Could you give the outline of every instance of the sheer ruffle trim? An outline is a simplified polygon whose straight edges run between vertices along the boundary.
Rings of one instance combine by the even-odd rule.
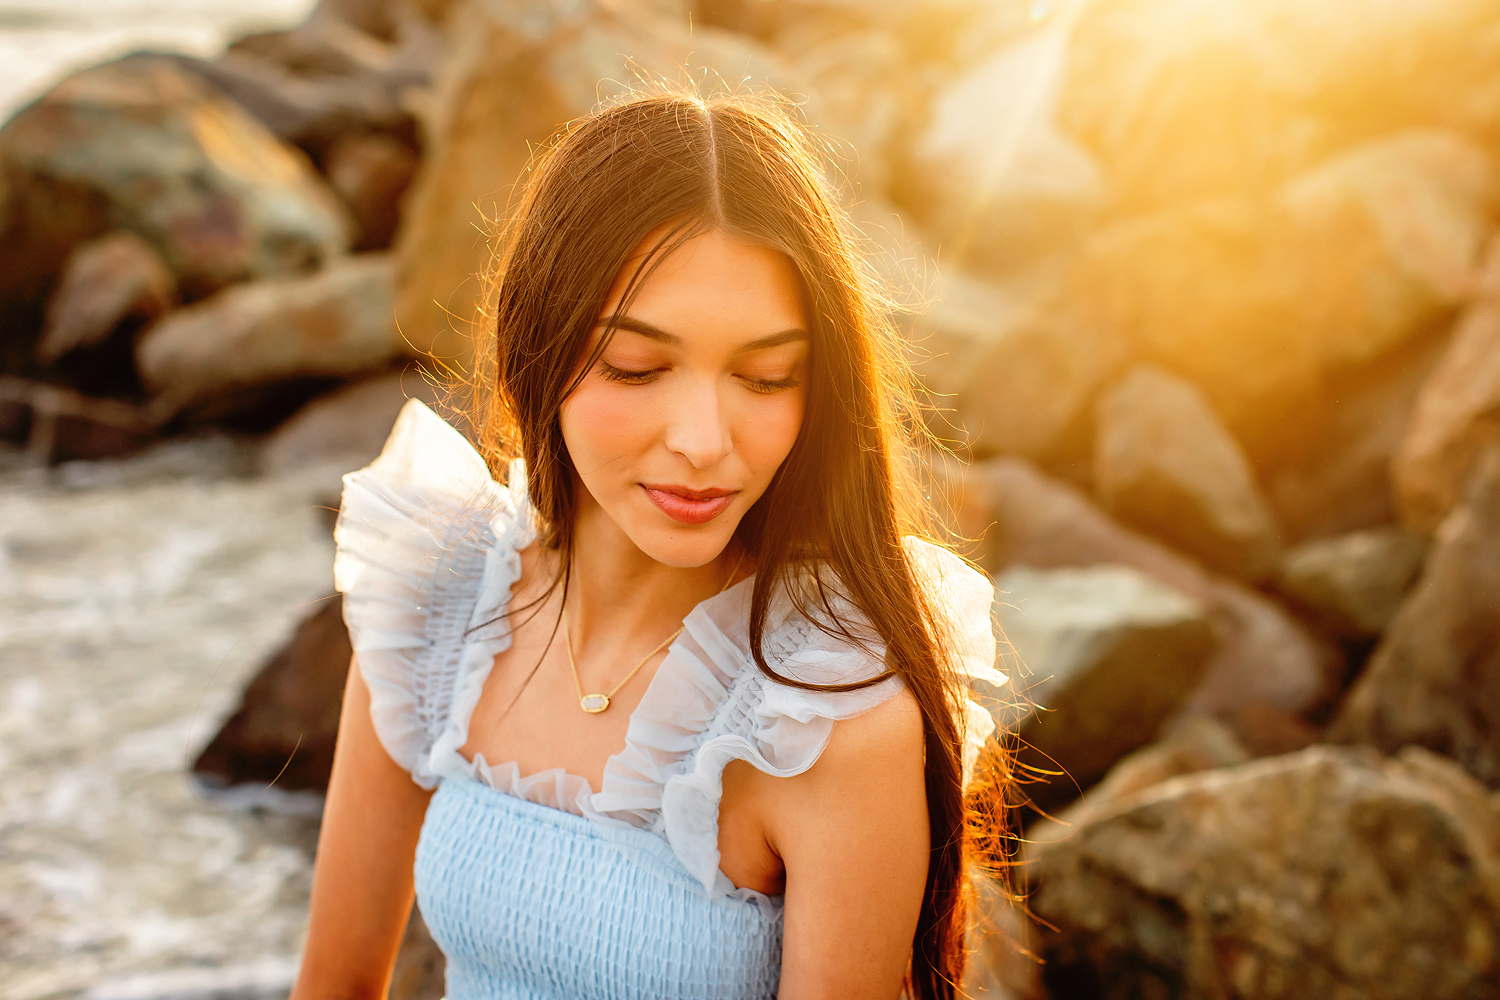
[[[668,707],[681,712],[681,729],[701,726],[695,753],[674,754],[662,739],[642,739],[643,746],[628,746],[625,755],[638,759],[655,749],[656,768],[643,776],[659,784],[659,827],[683,864],[712,895],[754,896],[753,890],[737,889],[719,869],[718,814],[724,769],[731,760],[744,760],[763,773],[784,778],[803,773],[815,764],[827,744],[835,722],[863,714],[903,690],[903,682],[894,676],[862,689],[843,692],[808,691],[767,678],[752,661],[746,632],[750,590],[743,584],[695,611],[681,640],[673,679],[694,677],[694,684],[670,684],[678,699],[640,704],[640,727],[633,721],[629,732],[645,737],[663,731],[658,712]],[[990,616],[993,588],[989,581],[943,548],[909,537],[906,544],[936,606],[949,611],[958,672],[999,686],[1006,678],[994,668],[995,642]],[[856,683],[878,676],[884,669],[884,646],[864,636],[859,644],[831,635],[792,610],[789,601],[777,613],[781,624],[768,631],[767,652],[772,669],[794,680],[822,685]],[[989,713],[971,701],[966,703],[965,782],[994,723]],[[841,621],[857,627],[864,620],[848,602],[832,594],[828,604]],[[748,735],[726,730],[724,715],[747,711],[753,719]],[[732,687],[728,697],[719,696],[719,686]],[[701,693],[695,699],[684,696],[689,687]]]
[[[363,678],[370,689],[373,726],[385,750],[424,789],[437,785],[433,751],[444,719],[451,722],[466,690],[453,691],[431,661],[448,633],[484,625],[507,607],[511,585],[519,576],[518,550],[529,543],[532,526],[524,501],[524,473],[518,462],[511,470],[509,488],[495,483],[482,459],[464,437],[419,401],[411,400],[404,406],[380,456],[371,465],[345,476],[343,500],[335,531],[335,585],[344,595],[344,615]],[[509,641],[504,627],[490,626],[470,633],[464,657],[477,660],[489,648],[491,657]],[[466,606],[477,586],[479,598],[470,621],[454,623],[447,614],[454,603]],[[478,690],[466,705],[471,712]]]

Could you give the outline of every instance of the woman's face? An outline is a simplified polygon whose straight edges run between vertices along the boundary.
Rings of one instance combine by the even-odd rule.
[[[784,255],[713,230],[689,240],[665,259],[641,285],[602,356],[560,408],[561,432],[582,485],[580,518],[597,512],[584,509],[595,503],[643,553],[667,565],[696,568],[720,555],[744,515],[762,494],[798,436],[805,408],[809,342],[800,284],[793,266]],[[630,276],[659,237],[661,230],[647,236],[615,281],[593,337],[601,336],[605,319],[615,313]]]

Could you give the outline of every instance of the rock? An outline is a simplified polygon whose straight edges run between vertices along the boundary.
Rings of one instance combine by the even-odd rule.
[[[1414,529],[1431,533],[1460,500],[1465,485],[1484,450],[1500,443],[1500,299],[1487,299],[1473,306],[1463,317],[1445,354],[1421,388],[1411,419],[1392,466],[1396,494],[1403,521]]]
[[[472,351],[471,324],[477,313],[481,285],[475,276],[486,272],[490,258],[486,221],[504,217],[506,201],[536,149],[563,123],[586,113],[598,100],[610,98],[638,72],[674,79],[706,67],[725,79],[769,81],[784,93],[808,93],[808,88],[763,48],[725,32],[639,15],[629,18],[585,4],[571,19],[556,11],[473,3],[456,10],[448,22],[453,48],[436,86],[438,95],[426,134],[431,146],[406,201],[406,219],[396,245],[399,326],[416,350],[464,366]]]
[[[0,159],[16,198],[26,204],[1,242],[21,241],[35,258],[26,270],[49,281],[75,244],[116,227],[134,231],[162,255],[188,299],[202,297],[230,283],[307,271],[343,252],[349,239],[347,214],[300,153],[282,144],[256,120],[169,58],[138,54],[75,74],[15,116],[0,131]],[[15,275],[0,276],[0,296],[23,294],[28,286]]]
[[[965,427],[972,453],[979,458],[1008,453],[1052,464],[1086,456],[1091,433],[1090,412],[1099,391],[1129,361],[1121,341],[1068,308],[1031,307],[1030,311],[1012,304],[1008,313],[991,312],[992,333],[964,366],[968,379],[957,400],[959,422]]]
[[[74,460],[95,460],[129,454],[156,439],[165,414],[156,410],[112,400],[94,399],[68,389],[0,375],[0,438],[22,447],[30,464],[50,466]]]
[[[1308,4],[1293,0],[1232,0],[1210,4],[1191,0],[1106,0],[1087,4],[1074,35],[1059,105],[1060,121],[1105,163],[1121,200],[1141,210],[1194,198],[1263,192],[1336,149],[1410,125],[1440,123],[1471,132],[1493,86],[1493,54],[1485,43],[1498,19],[1489,0],[1456,0],[1439,4],[1389,2],[1362,8],[1356,19],[1338,4]]]
[[[1103,179],[1091,156],[1053,123],[1055,84],[1064,59],[1067,34],[1066,24],[1034,34],[1002,49],[933,95],[929,124],[913,140],[898,196],[918,209],[918,216],[943,240],[946,262],[993,272],[1015,271],[1076,242],[1099,216],[1107,201]]]
[[[1320,538],[1391,525],[1399,519],[1391,476],[1391,464],[1408,426],[1419,391],[1449,342],[1448,330],[1442,329],[1417,337],[1374,362],[1334,374],[1314,408],[1287,416],[1302,427],[1301,438],[1281,461],[1264,470],[1262,478],[1268,498],[1289,542]]]
[[[1003,458],[976,464],[949,474],[947,486],[959,536],[978,539],[974,558],[992,573],[1009,566],[1052,568],[1116,564],[1131,567],[1211,608],[1220,643],[1202,682],[1183,712],[1220,716],[1231,722],[1252,706],[1264,705],[1298,717],[1325,708],[1343,677],[1338,653],[1319,641],[1275,603],[1239,584],[1207,572],[1194,562],[1114,522],[1074,489],[1043,475],[1023,459]],[[1248,736],[1236,730],[1243,742]]]
[[[1192,553],[1223,573],[1254,582],[1272,573],[1280,548],[1279,528],[1258,489],[1249,462],[1196,387],[1154,366],[1138,366],[1100,399],[1094,458],[1094,485],[1104,507],[1121,520]]]
[[[1488,452],[1471,479],[1465,501],[1440,526],[1418,583],[1406,599],[1336,717],[1329,736],[1337,742],[1366,742],[1389,752],[1407,744],[1418,744],[1449,755],[1490,787],[1500,787],[1500,619],[1500,449]]]
[[[240,706],[199,755],[192,767],[193,778],[205,793],[238,806],[258,804],[295,811],[319,809],[331,770],[342,698],[352,653],[343,619],[340,595],[322,603],[300,626],[290,642],[262,667],[244,691]]]
[[[308,376],[345,377],[379,369],[400,353],[403,345],[392,321],[392,265],[385,255],[369,254],[343,260],[319,273],[306,277],[264,281],[228,289],[209,299],[173,313],[146,332],[137,350],[137,363],[144,385],[159,399],[159,405],[174,410],[212,406],[217,410],[230,406],[234,392],[282,380]]]
[[[1414,748],[1389,761],[1366,749],[1316,747],[1298,753],[1175,778],[1118,799],[1077,825],[1066,840],[1035,846],[1030,904],[1042,925],[1035,934],[1046,986],[1053,997],[1227,996],[1291,1000],[1488,997],[1500,986],[1500,827],[1481,786],[1448,761]]]
[[[325,166],[329,151],[342,136],[365,133],[381,133],[415,149],[418,144],[416,113],[444,53],[441,32],[414,12],[406,10],[388,39],[377,37],[336,17],[319,14],[291,30],[267,32],[242,38],[212,61],[178,56],[178,64],[212,83],[260,120],[278,136],[303,148],[315,161]]]
[[[306,469],[320,478],[316,489],[334,512],[339,507],[342,474],[365,466],[379,455],[402,405],[410,398],[417,398],[437,408],[444,393],[413,367],[351,384],[309,403],[273,432],[261,446],[259,465],[264,474],[289,475]]]
[[[1073,831],[1108,813],[1122,800],[1175,777],[1244,764],[1253,758],[1229,728],[1217,720],[1205,717],[1192,717],[1179,722],[1157,742],[1133,752],[1111,767],[1105,778],[1053,819],[1040,819],[1026,830],[1030,853],[1044,850],[1046,846],[1067,839]]]
[[[1027,789],[1037,808],[1047,811],[1095,784],[1121,757],[1153,741],[1161,724],[1177,711],[1197,687],[1215,647],[1215,635],[1205,605],[1122,565],[1040,570],[1017,566],[996,577],[996,615],[1017,663],[1008,673],[1037,709],[1021,718],[999,717],[1004,732],[1019,732],[1021,747],[1017,757],[1022,766],[1065,772],[1062,776]]]
[[[1315,409],[1332,371],[1373,360],[1434,323],[1474,291],[1480,242],[1488,224],[1494,192],[1492,167],[1484,153],[1463,139],[1442,132],[1416,131],[1392,136],[1342,154],[1262,198],[1193,203],[1108,227],[1089,239],[1072,280],[1074,299],[1087,305],[1096,321],[1141,354],[1197,383],[1251,456],[1277,455],[1299,440],[1296,422],[1283,419],[1285,413]]]
[[[875,29],[827,31],[807,24],[801,32],[781,32],[775,39],[776,48],[816,91],[824,117],[822,132],[833,141],[834,152],[862,199],[880,195],[891,189],[891,158],[899,151],[899,139],[910,123],[925,112],[910,84],[912,70],[901,42],[892,32]]]
[[[1427,545],[1422,538],[1398,528],[1383,528],[1311,541],[1290,550],[1283,557],[1277,573],[1277,588],[1336,634],[1354,638],[1372,638],[1384,633],[1421,568]]]
[[[177,304],[176,281],[156,250],[133,233],[121,231],[80,246],[68,259],[49,302],[43,334],[35,349],[38,363],[50,367],[64,357],[80,351],[88,355],[89,387],[98,391],[110,388],[127,392],[138,385],[133,367],[134,334]]]
[[[352,212],[358,234],[352,249],[359,251],[383,250],[389,247],[399,222],[401,200],[418,167],[418,157],[408,146],[383,133],[365,133],[338,138],[325,157],[324,167],[331,186]]]

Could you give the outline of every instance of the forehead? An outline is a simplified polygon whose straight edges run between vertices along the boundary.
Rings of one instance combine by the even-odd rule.
[[[689,341],[706,337],[756,338],[790,329],[807,329],[802,283],[793,263],[783,253],[715,229],[691,238],[659,261],[648,262],[648,255],[665,231],[649,233],[615,279],[602,314],[616,312],[626,287],[638,267],[657,265],[639,284],[627,314]]]

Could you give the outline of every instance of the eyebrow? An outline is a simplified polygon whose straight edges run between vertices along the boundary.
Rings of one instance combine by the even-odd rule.
[[[599,325],[605,327],[613,324],[616,329],[629,331],[670,346],[677,347],[682,346],[682,339],[652,324],[625,315],[613,314],[601,320]],[[807,331],[801,328],[790,328],[745,343],[736,348],[735,353],[745,353],[779,346],[789,343],[810,339]]]

